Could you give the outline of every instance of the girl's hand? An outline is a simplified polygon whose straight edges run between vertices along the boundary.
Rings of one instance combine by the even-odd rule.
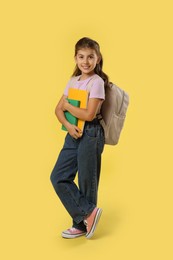
[[[70,127],[68,127],[68,131],[71,136],[76,139],[80,138],[82,136],[82,132],[78,127],[74,125],[70,125]]]
[[[62,102],[61,107],[63,111],[67,111],[68,109],[68,107],[69,103],[67,99],[64,99]]]

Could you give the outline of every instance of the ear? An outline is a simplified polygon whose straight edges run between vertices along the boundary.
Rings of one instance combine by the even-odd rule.
[[[75,55],[74,58],[75,63],[77,63],[77,59]]]
[[[101,57],[98,57],[97,64],[99,64],[101,60]]]

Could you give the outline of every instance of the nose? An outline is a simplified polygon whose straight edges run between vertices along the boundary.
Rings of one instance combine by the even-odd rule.
[[[85,58],[84,59],[83,61],[85,65],[86,64],[88,63],[88,58],[87,57]]]

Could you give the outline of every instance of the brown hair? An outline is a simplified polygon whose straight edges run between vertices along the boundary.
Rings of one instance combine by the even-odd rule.
[[[105,88],[108,86],[109,82],[109,77],[102,71],[103,63],[103,59],[102,55],[100,51],[100,47],[98,43],[94,40],[91,39],[87,37],[83,37],[85,38],[82,38],[76,43],[75,48],[75,56],[76,56],[78,51],[83,48],[89,48],[95,50],[96,53],[99,58],[100,56],[100,60],[99,64],[97,64],[94,70],[94,72],[100,76],[104,81],[104,84]],[[77,65],[76,66],[72,75],[73,76],[77,76],[81,74],[81,72]]]

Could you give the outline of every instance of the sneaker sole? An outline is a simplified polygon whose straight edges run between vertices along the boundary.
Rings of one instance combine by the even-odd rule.
[[[96,214],[92,227],[89,233],[86,234],[86,238],[88,238],[88,239],[92,237],[93,236],[96,229],[98,223],[100,219],[102,213],[102,209],[99,208]]]
[[[68,234],[63,232],[62,235],[63,238],[73,239],[74,238],[78,238],[78,237],[86,235],[86,232],[74,235]]]

